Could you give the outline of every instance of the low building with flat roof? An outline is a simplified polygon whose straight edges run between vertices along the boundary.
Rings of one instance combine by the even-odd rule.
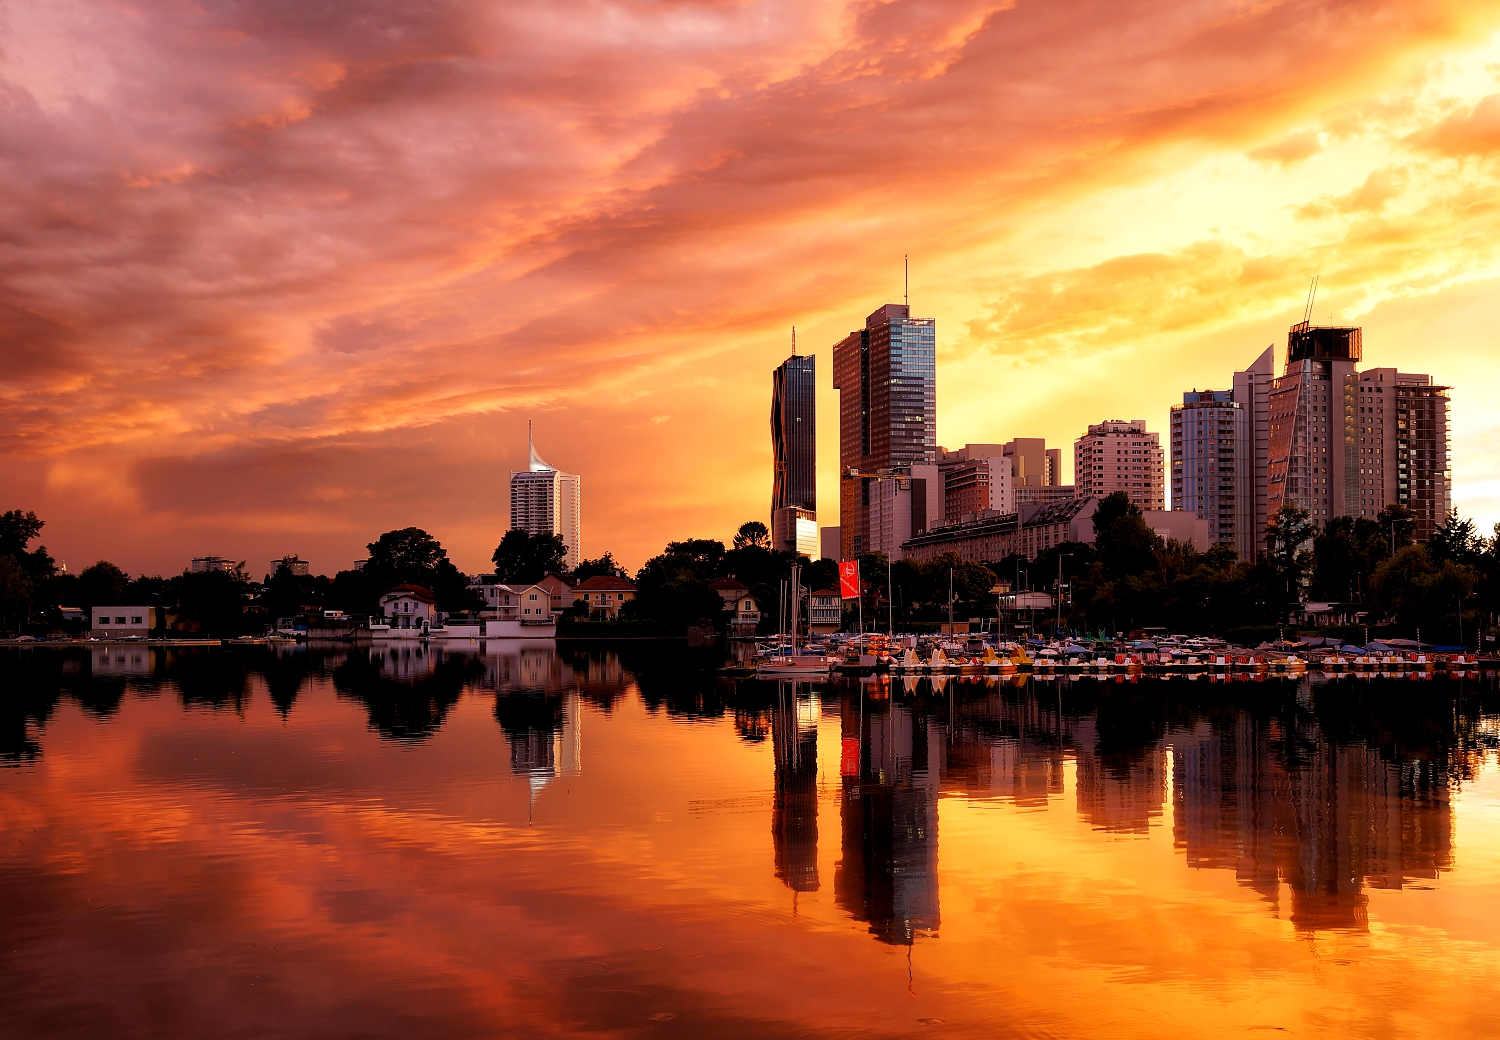
[[[148,637],[161,619],[160,608],[145,606],[99,606],[92,609],[90,636],[98,639],[142,638]]]

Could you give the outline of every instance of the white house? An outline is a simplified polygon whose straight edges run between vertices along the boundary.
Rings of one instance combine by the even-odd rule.
[[[93,608],[91,637],[108,639],[130,637],[144,638],[150,635],[157,608],[145,606],[100,606]]]
[[[438,623],[435,597],[431,591],[423,587],[409,584],[401,584],[387,591],[380,598],[380,610],[391,630],[418,630],[437,627]]]

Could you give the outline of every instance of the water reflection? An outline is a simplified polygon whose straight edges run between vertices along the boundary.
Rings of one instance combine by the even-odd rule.
[[[776,705],[772,713],[772,732],[775,773],[771,828],[773,838],[775,876],[795,892],[816,892],[819,887],[818,864],[818,775],[817,742],[818,705],[809,686],[788,681],[777,683]]]
[[[910,945],[919,933],[937,931],[940,922],[937,873],[938,831],[937,803],[947,749],[948,727],[928,712],[893,702],[875,683],[859,683],[850,704],[846,699],[841,716],[841,858],[835,867],[835,901],[857,919],[868,922],[870,933],[882,942]]]

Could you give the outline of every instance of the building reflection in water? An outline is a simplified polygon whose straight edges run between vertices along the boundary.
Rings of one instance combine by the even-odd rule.
[[[1228,869],[1279,912],[1282,883],[1288,890],[1290,919],[1299,930],[1367,928],[1367,888],[1400,889],[1414,881],[1434,879],[1452,864],[1452,817],[1449,780],[1434,760],[1390,761],[1363,744],[1336,746],[1312,733],[1288,734],[1279,719],[1260,725],[1243,715],[1222,726],[1201,722],[1188,730],[1172,734],[1174,840],[1192,866]]]
[[[818,702],[812,697],[809,685],[783,681],[777,683],[777,698],[771,719],[775,777],[771,824],[776,876],[795,892],[813,892],[819,889],[817,854],[818,837],[817,744]]]
[[[1453,864],[1452,774],[1470,775],[1485,753],[1475,712],[1463,732],[1397,751],[1352,738],[1335,690],[1312,696],[1307,682],[1286,684],[1255,710],[1169,703],[1160,690],[1074,689],[1067,696],[1056,685],[977,682],[954,684],[868,679],[842,685],[843,699],[825,695],[822,710],[841,714],[841,855],[834,873],[835,902],[884,942],[903,945],[939,927],[937,806],[940,793],[1004,800],[1021,808],[1044,809],[1065,795],[1065,760],[1073,759],[1074,802],[1079,818],[1097,831],[1144,835],[1163,818],[1170,797],[1173,841],[1193,869],[1225,869],[1303,931],[1367,928],[1368,889],[1395,889],[1436,878]],[[795,713],[796,697],[782,696],[771,723],[776,746],[776,788],[772,826],[777,875],[793,888],[814,889],[816,880],[815,744]],[[1364,723],[1372,734],[1424,734],[1434,729],[1398,691]],[[1333,742],[1324,730],[1331,724],[1342,737]]]
[[[941,721],[891,700],[885,684],[865,683],[843,705],[841,723],[841,857],[835,866],[835,902],[857,919],[868,922],[871,934],[884,943],[911,945],[918,934],[936,932],[940,924],[937,879],[937,801],[946,750],[946,727]]]

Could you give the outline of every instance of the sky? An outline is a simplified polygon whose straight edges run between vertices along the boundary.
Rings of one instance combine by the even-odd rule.
[[[1316,322],[1363,325],[1365,363],[1427,373],[1452,389],[1454,503],[1486,532],[1500,519],[1500,66],[1500,2],[1425,0],[1008,0],[701,0],[373,0],[330,5],[288,0],[0,0],[0,508],[33,509],[48,522],[41,541],[74,572],[102,557],[136,573],[177,573],[193,555],[228,555],[257,575],[291,552],[328,574],[348,566],[382,530],[416,525],[439,537],[461,569],[481,571],[508,524],[508,473],[525,465],[527,420],[547,461],[584,478],[583,555],[610,552],[633,569],[673,538],[722,537],[770,511],[770,371],[797,345],[818,358],[821,523],[836,523],[837,430],[830,347],[882,303],[899,301],[909,254],[913,313],[937,319],[939,444],[1039,436],[1066,450],[1091,421],[1142,418],[1159,431],[1184,389],[1222,387],[1270,343],[1279,355],[1317,274]]]

